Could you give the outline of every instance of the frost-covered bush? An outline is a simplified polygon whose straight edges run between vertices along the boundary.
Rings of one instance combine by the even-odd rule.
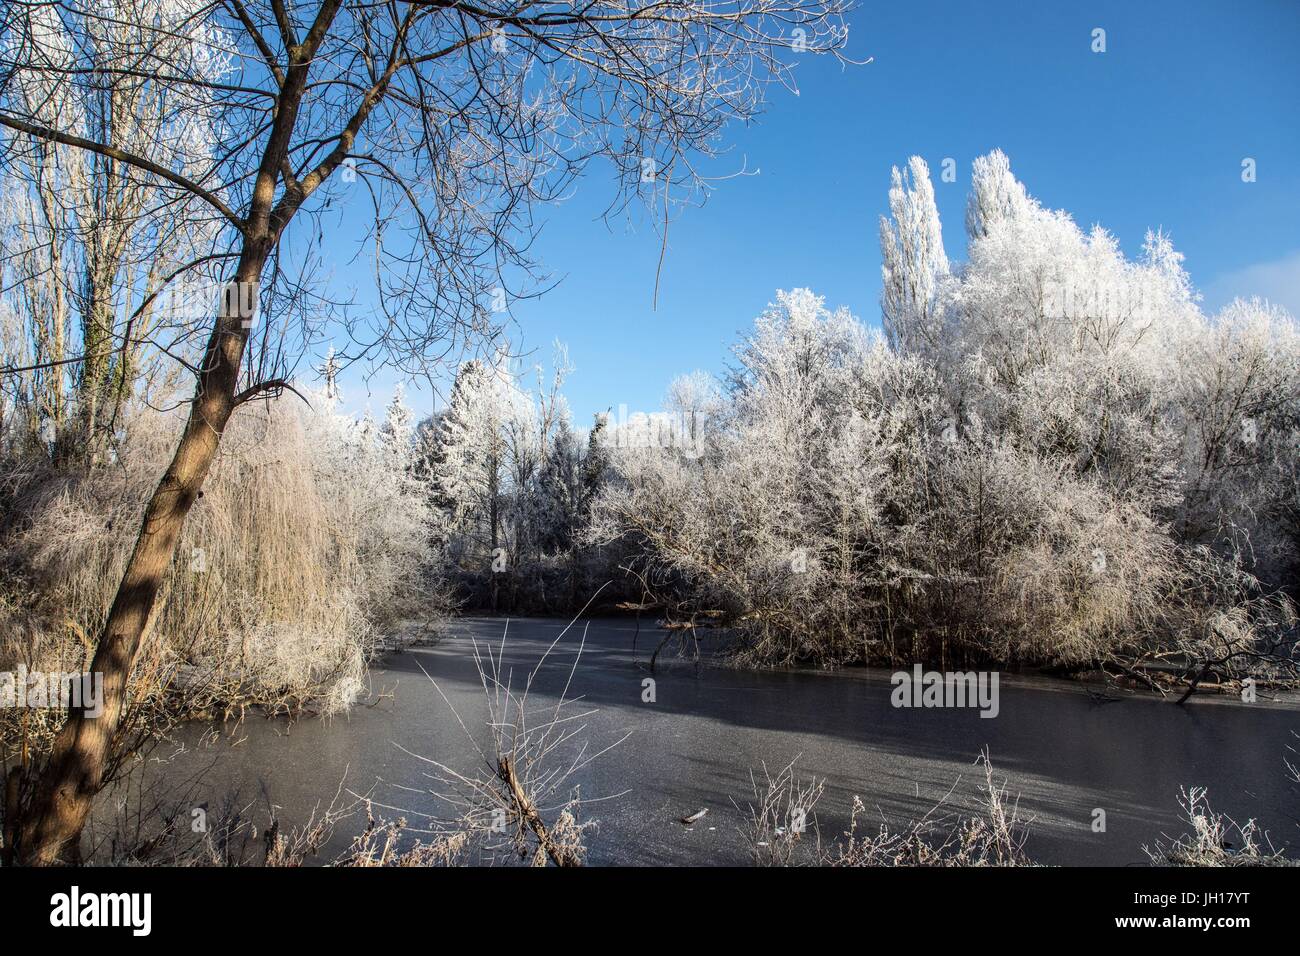
[[[1282,851],[1272,846],[1267,835],[1252,818],[1241,824],[1210,806],[1206,788],[1192,787],[1180,790],[1179,802],[1184,819],[1191,829],[1167,844],[1161,839],[1152,847],[1144,846],[1143,851],[1152,866],[1174,867],[1296,866],[1295,861],[1288,859]]]
[[[864,625],[866,612],[879,612],[880,579],[890,571],[881,562],[890,474],[907,463],[907,449],[934,403],[915,399],[933,390],[919,365],[896,356],[844,312],[830,313],[811,292],[782,293],[738,347],[727,402],[699,423],[704,440],[698,454],[675,446],[613,447],[610,455],[617,478],[597,504],[596,531],[605,541],[629,534],[642,543],[649,561],[663,565],[696,595],[696,606],[722,611],[751,634],[751,654],[763,660],[809,657],[840,659],[862,654],[863,642],[876,639]],[[869,375],[872,388],[860,387]]]
[[[759,660],[847,660],[966,654],[1001,659],[1091,660],[1125,640],[1137,623],[1150,618],[1172,572],[1166,539],[1152,520],[1101,483],[1074,475],[1068,465],[1017,447],[973,421],[949,418],[939,379],[922,361],[896,353],[844,314],[829,314],[815,296],[785,293],[759,322],[757,334],[739,346],[730,407],[711,427],[707,453],[694,460],[671,448],[616,452],[617,481],[598,503],[606,541],[628,534],[642,542],[647,560],[668,567],[693,594],[695,606],[720,610],[748,636],[748,653]]]
[[[362,689],[365,663],[378,632],[410,612],[430,588],[425,578],[431,529],[428,490],[412,473],[409,437],[340,415],[328,398],[313,396],[314,411],[295,398],[249,405],[231,419],[221,453],[184,528],[177,559],[170,568],[136,672],[137,697],[183,685],[190,705],[253,702],[290,707],[310,700],[327,711],[347,707]],[[84,668],[122,573],[144,503],[166,463],[180,417],[143,409],[128,419],[111,464],[93,469],[33,467],[26,458],[5,461],[7,508],[0,545],[4,571],[0,608],[1,668],[23,659],[33,669],[75,671]]]

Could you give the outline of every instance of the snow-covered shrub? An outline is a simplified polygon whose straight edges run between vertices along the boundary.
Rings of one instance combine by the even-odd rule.
[[[801,290],[782,294],[757,323],[755,333],[737,345],[728,403],[714,403],[700,422],[701,447],[691,454],[679,447],[612,447],[611,460],[616,477],[597,504],[595,532],[605,542],[629,536],[642,543],[647,560],[681,581],[700,609],[721,610],[749,634],[751,655],[764,661],[803,658],[840,660],[862,655],[866,615],[879,613],[879,558],[890,475],[905,457],[904,445],[915,438],[926,406],[911,404],[927,390],[919,364],[898,358],[877,338],[873,340],[847,312],[829,313],[820,298]],[[874,393],[859,387],[865,373],[873,376]]]

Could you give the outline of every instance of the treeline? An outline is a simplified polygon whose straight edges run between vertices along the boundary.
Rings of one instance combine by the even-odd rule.
[[[605,541],[634,541],[646,567],[673,572],[676,593],[698,608],[718,608],[745,633],[748,653],[762,661],[938,660],[979,659],[1085,665],[1115,659],[1211,662],[1220,674],[1262,662],[1285,671],[1294,666],[1300,428],[1300,339],[1291,316],[1261,301],[1238,302],[1207,318],[1167,236],[1149,233],[1138,261],[1126,260],[1115,238],[1098,227],[1083,233],[1065,213],[1043,209],[1012,176],[1006,157],[996,152],[975,162],[968,208],[966,262],[947,260],[927,168],[918,157],[894,177],[881,229],[884,334],[872,334],[844,310],[831,312],[806,289],[782,294],[734,350],[734,367],[716,396],[690,390],[670,410],[702,424],[703,453],[626,455],[596,510]]]
[[[434,542],[447,581],[461,606],[498,612],[558,613],[581,607],[609,571],[607,554],[590,547],[585,537],[591,522],[593,504],[609,480],[611,462],[605,443],[607,431],[603,418],[581,435],[575,429],[560,390],[569,368],[565,352],[559,349],[549,380],[538,366],[537,383],[531,393],[504,351],[488,360],[474,359],[460,367],[444,410],[419,423],[415,431],[413,472],[427,485],[435,514]]]
[[[845,310],[830,311],[810,290],[784,291],[733,349],[733,366],[721,383],[698,374],[674,382],[664,412],[632,422],[602,423],[583,440],[550,402],[519,403],[514,385],[487,366],[465,367],[448,413],[426,425],[443,517],[443,552],[478,606],[538,610],[573,606],[599,582],[612,581],[617,599],[656,605],[661,614],[730,625],[754,661],[985,660],[1083,666],[1165,663],[1227,675],[1252,671],[1284,676],[1294,668],[1296,572],[1300,545],[1300,342],[1292,317],[1262,301],[1239,301],[1208,317],[1167,235],[1151,233],[1135,261],[1100,227],[1084,233],[1065,213],[1042,208],[1013,177],[1005,156],[996,152],[974,163],[964,263],[946,257],[928,171],[919,158],[895,173],[882,230],[884,332],[874,334]]]

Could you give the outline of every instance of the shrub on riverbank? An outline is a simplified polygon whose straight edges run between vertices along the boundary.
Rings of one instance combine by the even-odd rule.
[[[1202,867],[1290,866],[1300,865],[1286,857],[1282,851],[1274,848],[1253,818],[1241,824],[1224,814],[1214,811],[1209,803],[1207,791],[1202,787],[1183,788],[1180,794],[1179,803],[1190,830],[1169,842],[1159,841],[1152,847],[1143,846],[1143,851],[1153,866]]]
[[[247,407],[231,420],[220,456],[185,526],[177,560],[168,569],[151,630],[133,677],[136,706],[177,689],[189,710],[250,703],[288,709],[309,703],[329,713],[348,706],[363,690],[366,664],[378,632],[418,610],[426,597],[430,514],[427,490],[410,474],[410,447],[373,424],[340,417],[327,399],[314,411],[292,397]],[[130,549],[144,502],[166,463],[180,416],[142,409],[127,421],[110,463],[54,465],[11,453],[0,465],[7,514],[0,535],[3,582],[0,589],[0,668],[76,673],[86,668]],[[14,726],[23,712],[5,710],[6,722]]]

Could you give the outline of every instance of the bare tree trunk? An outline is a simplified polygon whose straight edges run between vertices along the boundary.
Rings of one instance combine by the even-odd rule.
[[[303,201],[342,162],[358,130],[382,93],[390,73],[364,100],[333,152],[302,182],[290,181],[278,205],[275,199],[313,58],[343,1],[324,0],[304,41],[289,48],[288,65],[280,76],[274,121],[256,174],[247,217],[237,223],[244,240],[236,272],[224,295],[204,354],[190,414],[174,456],[145,509],[140,533],[100,637],[90,670],[103,676],[102,713],[95,719],[74,711],[61,729],[20,821],[15,855],[21,864],[48,865],[78,860],[81,834],[93,801],[102,786],[125,710],[128,681],[164,577],[173,559],[186,516],[198,496],[215,457],[226,424],[239,402],[236,389],[248,334],[246,305],[256,306],[258,285],[268,256]]]
[[[499,606],[499,574],[496,570],[495,563],[498,559],[499,537],[499,515],[498,482],[496,475],[497,464],[495,453],[490,457],[491,476],[489,483],[490,505],[489,509],[490,525],[490,538],[493,563],[491,581],[491,609],[494,614],[498,612]],[[508,565],[510,556],[506,556]]]
[[[16,850],[18,862],[31,865],[49,865],[78,860],[80,837],[94,798],[104,784],[103,777],[126,706],[126,686],[164,577],[173,559],[186,516],[198,495],[215,457],[222,433],[235,407],[235,391],[247,334],[239,310],[230,308],[242,296],[225,295],[203,361],[189,418],[172,460],[147,505],[138,538],[106,622],[90,670],[103,676],[103,711],[94,719],[79,711],[71,713],[56,738],[51,755],[20,822]],[[266,256],[264,244],[246,243],[235,281],[256,288]]]

